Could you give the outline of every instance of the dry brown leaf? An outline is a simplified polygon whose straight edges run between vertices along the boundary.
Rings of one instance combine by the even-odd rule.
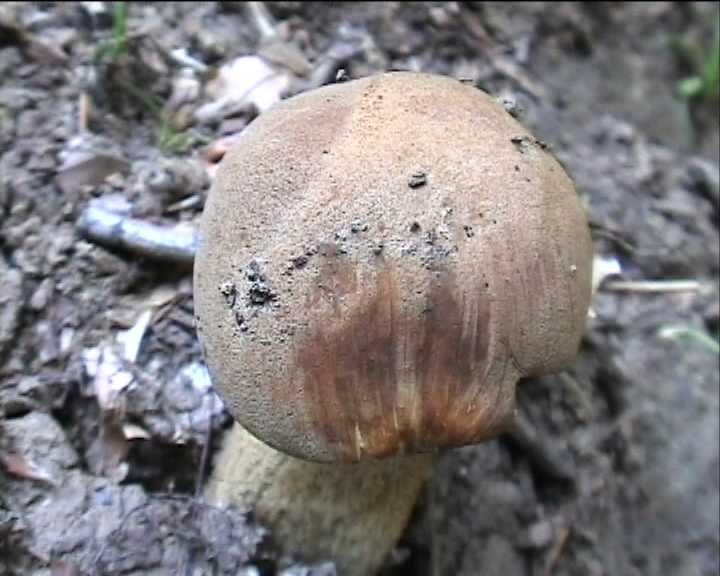
[[[42,469],[32,462],[27,460],[18,454],[12,453],[0,454],[0,460],[8,473],[17,477],[32,480],[39,481],[54,485],[54,483],[48,472]]]
[[[124,417],[124,413],[119,410],[108,410],[103,413],[100,432],[88,450],[87,459],[92,472],[109,478],[119,483],[128,475],[128,465],[125,460],[129,451],[130,445],[125,435],[121,421]]]

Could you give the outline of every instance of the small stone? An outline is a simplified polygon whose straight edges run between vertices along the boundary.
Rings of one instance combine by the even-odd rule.
[[[113,22],[113,15],[103,1],[84,1],[79,4],[84,12],[91,20],[93,27],[100,28],[109,28]]]
[[[46,364],[55,360],[58,356],[58,336],[54,325],[48,321],[41,321],[36,324],[35,330],[39,349],[36,353],[38,358],[42,364]]]
[[[43,469],[53,479],[60,480],[67,470],[76,465],[78,461],[78,456],[66,437],[64,431],[53,417],[45,413],[34,411],[20,418],[9,419],[4,422],[4,434],[14,448],[14,452]]]
[[[502,104],[505,109],[512,117],[516,118],[520,118],[523,114],[523,110],[521,106],[515,100],[511,99],[503,99]]]
[[[22,56],[19,49],[13,45],[0,50],[0,74],[5,76],[21,64],[22,60]]]
[[[427,175],[423,172],[416,172],[409,178],[408,185],[411,189],[415,189],[424,186],[427,182]]]
[[[126,183],[126,176],[119,172],[114,172],[116,173],[111,174],[106,178],[105,182],[110,186],[116,190],[121,190],[125,187]]]
[[[238,326],[241,332],[247,332],[248,328],[244,315],[238,312],[235,316],[236,323]]]
[[[54,290],[54,284],[52,278],[47,278],[41,282],[41,283],[32,295],[29,305],[32,310],[39,311],[43,310],[47,305],[51,297]]]
[[[22,288],[23,276],[21,272],[8,266],[0,258],[0,353],[2,353],[5,347],[13,341],[19,323],[20,315],[23,303],[23,295]]]
[[[1,405],[0,414],[7,418],[16,418],[27,414],[37,408],[35,403],[32,399],[22,396],[18,396],[10,393],[1,397],[0,398],[0,407]]]
[[[231,281],[226,281],[221,284],[219,288],[221,293],[225,298],[227,306],[231,308],[234,306],[236,297],[236,289],[234,283]]]
[[[554,538],[554,529],[550,521],[546,520],[538,522],[529,527],[527,536],[529,546],[536,549],[545,548],[553,542]]]
[[[368,226],[367,224],[360,221],[353,221],[351,224],[351,231],[352,233],[356,233],[363,232],[368,230]]]
[[[177,199],[202,192],[209,186],[209,178],[205,169],[200,162],[184,159],[180,160],[172,158],[173,159],[163,159],[150,165],[144,166],[140,177],[147,189],[154,194],[170,199]]]
[[[195,388],[191,379],[185,374],[181,372],[166,385],[163,391],[166,401],[175,408],[181,411],[189,411],[194,410],[200,406],[202,398],[200,394]]]
[[[60,353],[64,354],[70,351],[74,337],[75,333],[75,328],[67,327],[63,328],[60,334],[59,345]]]
[[[300,256],[293,258],[291,262],[293,267],[296,269],[300,269],[304,267],[308,262],[308,256],[304,255],[300,255]]]

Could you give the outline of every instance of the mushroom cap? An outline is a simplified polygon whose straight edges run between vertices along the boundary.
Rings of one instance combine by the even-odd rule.
[[[499,433],[513,420],[516,381],[521,377],[561,370],[577,355],[591,295],[592,244],[586,216],[569,177],[548,150],[486,93],[450,78],[406,72],[388,73],[324,87],[290,98],[253,121],[221,163],[203,214],[200,248],[195,261],[195,303],[199,335],[211,375],[234,417],[257,438],[291,455],[317,461],[352,461],[475,443]]]

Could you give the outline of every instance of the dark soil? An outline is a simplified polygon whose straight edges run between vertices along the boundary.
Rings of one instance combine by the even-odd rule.
[[[720,184],[717,99],[684,100],[677,95],[677,81],[697,71],[676,47],[680,43],[709,50],[720,13],[715,3],[279,3],[267,4],[286,49],[265,56],[294,79],[286,94],[334,80],[339,68],[352,79],[382,70],[407,69],[444,74],[469,81],[499,97],[567,167],[588,207],[598,256],[618,259],[625,280],[659,280],[658,292],[598,290],[580,358],[568,372],[520,383],[519,431],[494,441],[445,454],[386,575],[717,575],[720,533],[718,305]],[[217,160],[228,140],[258,113],[247,106],[226,117],[193,120],[194,109],[215,97],[205,91],[217,66],[259,50],[261,34],[240,3],[130,4],[127,42],[113,45],[113,8],[109,3],[45,3],[0,4],[0,551],[0,575],[155,574],[334,574],[331,563],[307,567],[275,554],[271,535],[247,511],[215,509],[203,502],[201,490],[217,446],[230,421],[205,372],[194,328],[191,276],[186,261],[141,257],[130,247],[108,249],[89,240],[75,225],[92,199],[151,224],[196,223]],[[274,296],[260,274],[228,292],[259,307]],[[678,278],[700,281],[702,289],[677,293],[661,287]],[[187,72],[172,54],[177,48],[209,69]],[[337,57],[323,75],[312,75],[332,49]],[[422,188],[425,176],[417,173],[407,185]],[[311,253],[292,262],[302,269]],[[185,94],[177,86],[189,78]]]

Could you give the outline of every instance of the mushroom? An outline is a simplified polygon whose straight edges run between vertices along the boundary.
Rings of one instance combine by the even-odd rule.
[[[592,246],[586,216],[569,177],[550,152],[486,93],[450,78],[398,71],[328,86],[287,99],[254,121],[222,161],[205,209],[195,270],[195,299],[199,333],[210,374],[237,422],[217,459],[208,492],[215,502],[235,502],[251,507],[271,528],[283,549],[310,558],[335,558],[341,574],[373,574],[400,536],[438,450],[489,440],[513,424],[516,382],[523,377],[561,370],[571,362],[580,346],[591,294]]]

